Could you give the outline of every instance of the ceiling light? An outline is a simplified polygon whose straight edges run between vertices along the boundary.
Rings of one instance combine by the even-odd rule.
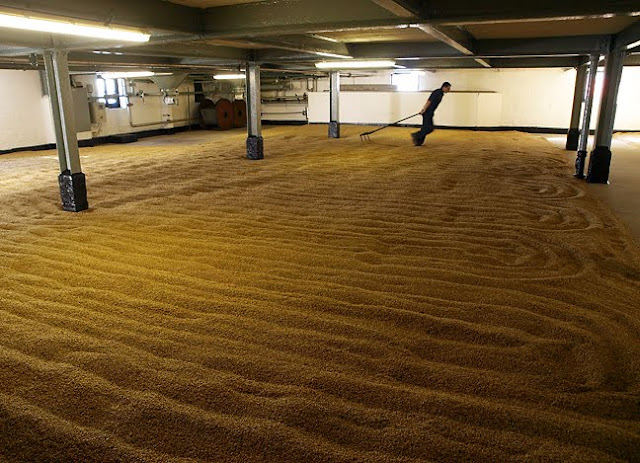
[[[247,75],[243,74],[217,74],[219,75],[215,75],[212,77],[216,80],[236,80],[245,79]]]
[[[76,24],[71,22],[47,19],[40,19],[17,15],[4,14],[0,13],[0,27],[24,30],[86,37],[118,41],[145,42],[149,41],[151,35],[135,31],[98,26],[93,26]]]
[[[426,71],[422,70],[410,70],[404,69],[406,70],[400,70],[396,72],[393,72],[394,75],[402,75],[415,74],[419,74],[421,75],[426,73]]]
[[[315,34],[310,34],[310,36],[318,39],[335,43],[340,43],[340,41],[336,39],[329,37],[321,35]]]
[[[347,55],[338,54],[322,52],[316,52],[314,53],[320,56],[334,58],[339,58],[348,59],[352,58],[351,56]]]
[[[634,42],[626,46],[627,50],[630,50],[638,46],[640,46],[640,40],[635,42]]]
[[[395,66],[395,61],[389,60],[372,60],[368,61],[360,60],[343,60],[345,61],[323,62],[319,62],[315,64],[317,68],[322,69],[361,69],[384,68],[390,68]]]
[[[139,78],[150,77],[156,75],[152,72],[148,71],[134,71],[132,72],[109,72],[99,73],[100,76],[105,79],[133,78]]]

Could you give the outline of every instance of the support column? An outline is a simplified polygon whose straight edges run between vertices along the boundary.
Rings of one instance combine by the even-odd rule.
[[[587,146],[589,137],[591,116],[598,64],[600,55],[590,55],[586,86],[584,96],[584,103],[581,128],[578,146],[578,151],[575,165],[576,169],[575,177],[581,179],[585,178],[584,172],[585,168],[587,153]]]
[[[577,69],[577,73],[575,87],[572,112],[570,126],[567,135],[566,150],[577,151],[580,131],[579,127],[580,125],[580,119],[582,103],[583,102],[587,73],[587,67],[581,64]]]
[[[260,73],[260,65],[249,61],[246,65],[247,112],[247,124],[248,136],[246,144],[247,150],[247,158],[250,160],[260,160],[264,158],[261,116]]]
[[[77,138],[75,119],[73,110],[74,106],[69,74],[67,55],[66,51],[47,50],[44,55],[47,80],[56,136],[56,143],[60,166],[59,184],[61,194],[62,206],[65,211],[77,212],[88,209],[88,206],[85,175],[81,172],[81,168]]]
[[[334,71],[330,73],[330,109],[329,132],[329,138],[340,138],[339,106],[340,84],[340,71]]]
[[[621,79],[626,50],[613,50],[607,55],[605,67],[604,85],[601,100],[597,126],[595,137],[594,149],[591,153],[588,167],[587,182],[608,184],[611,159],[611,146],[617,102],[618,92]]]

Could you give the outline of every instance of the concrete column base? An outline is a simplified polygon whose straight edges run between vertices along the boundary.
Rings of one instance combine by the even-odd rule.
[[[263,147],[263,137],[259,136],[249,136],[246,141],[247,153],[247,158],[250,160],[260,160],[264,158]]]
[[[610,171],[610,166],[612,154],[609,147],[603,146],[597,146],[591,153],[589,160],[588,172],[586,180],[590,183],[596,183],[609,184],[608,179]]]
[[[88,209],[88,205],[85,174],[81,173],[70,174],[68,170],[59,175],[59,183],[62,202],[62,206],[65,211],[78,212]]]
[[[565,149],[571,151],[576,151],[578,148],[580,134],[580,130],[576,128],[577,129],[570,129],[567,134],[567,140]]]
[[[573,177],[580,179],[584,179],[585,177],[584,173],[586,164],[587,152],[585,151],[578,151],[577,157],[575,162],[575,166],[576,172]]]
[[[329,122],[329,128],[328,130],[329,138],[340,138],[340,123],[336,121],[333,121]]]

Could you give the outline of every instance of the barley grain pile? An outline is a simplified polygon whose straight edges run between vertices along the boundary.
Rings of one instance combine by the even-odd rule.
[[[167,142],[101,146],[81,150],[91,210],[77,215],[60,211],[55,151],[0,156],[0,461],[5,462],[591,462],[640,461],[640,249],[617,218],[571,177],[571,167],[561,151],[537,136],[514,133],[436,131],[421,149],[409,145],[409,129],[393,128],[372,137],[373,143],[360,143],[360,127],[343,127],[346,139],[326,140],[326,126],[266,129],[266,160],[254,163],[244,159],[244,133],[176,135]]]

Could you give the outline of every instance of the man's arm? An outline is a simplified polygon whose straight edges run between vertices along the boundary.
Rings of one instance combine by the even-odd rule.
[[[431,104],[431,100],[429,98],[426,103],[422,109],[419,113],[421,115],[425,113]]]

